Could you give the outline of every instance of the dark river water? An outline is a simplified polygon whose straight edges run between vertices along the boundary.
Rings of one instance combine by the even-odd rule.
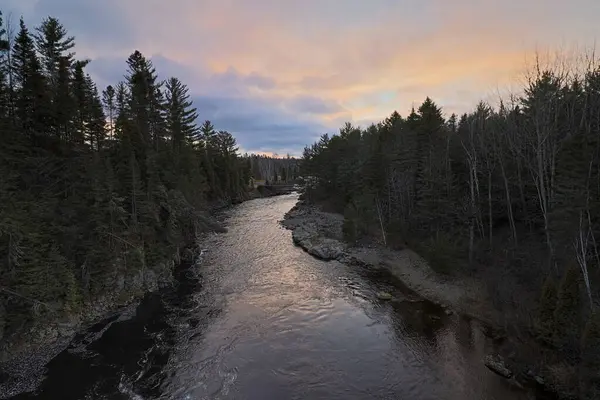
[[[72,344],[48,365],[47,376],[36,393],[19,395],[17,399],[256,399],[533,399],[533,393],[518,390],[483,366],[482,359],[487,349],[486,339],[473,322],[455,315],[447,316],[437,307],[417,299],[386,274],[315,259],[293,245],[290,233],[278,223],[297,200],[296,194],[249,201],[227,211],[224,217],[229,232],[210,237],[203,245],[207,250],[197,265],[177,268],[175,275],[179,284],[174,288],[147,296],[133,315],[109,318],[76,337]],[[377,301],[376,294],[380,289],[392,293],[395,299],[390,302]]]

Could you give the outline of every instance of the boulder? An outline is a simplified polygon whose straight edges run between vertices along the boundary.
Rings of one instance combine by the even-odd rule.
[[[390,300],[392,299],[392,295],[391,294],[386,292],[381,291],[377,293],[377,298],[381,300]]]
[[[513,373],[506,366],[501,356],[497,355],[487,355],[484,359],[484,364],[491,370],[504,378],[508,378],[512,377]]]
[[[314,256],[324,260],[334,260],[340,258],[344,253],[344,246],[339,242],[335,240],[331,239],[321,239],[314,245],[307,249],[308,253]]]

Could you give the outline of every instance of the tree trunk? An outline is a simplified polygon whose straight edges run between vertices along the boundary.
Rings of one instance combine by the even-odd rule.
[[[489,241],[490,249],[494,248],[493,247],[493,223],[492,200],[492,174],[490,169],[488,169],[488,199],[489,233]]]
[[[376,200],[376,206],[379,219],[382,236],[384,243],[385,246],[387,246],[387,242],[386,235],[384,227],[383,218],[379,197],[377,197]]]
[[[516,227],[512,207],[512,202],[510,192],[509,185],[504,166],[503,160],[500,155],[500,164],[504,183],[506,199],[507,208],[510,226],[512,233],[515,246],[518,246]]]

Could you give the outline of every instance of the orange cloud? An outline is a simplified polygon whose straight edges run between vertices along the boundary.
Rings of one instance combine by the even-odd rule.
[[[439,97],[456,105],[470,102],[514,81],[522,70],[526,57],[538,46],[545,46],[560,36],[576,41],[587,40],[580,32],[600,33],[593,19],[580,20],[592,10],[600,10],[597,0],[577,0],[567,7],[559,0],[509,0],[502,2],[487,0],[475,2],[463,0],[422,2],[400,1],[392,4],[388,1],[374,0],[369,7],[357,1],[309,0],[301,3],[290,1],[260,0],[253,2],[228,0],[208,1],[180,0],[175,5],[159,0],[145,0],[143,7],[147,11],[142,19],[137,19],[140,47],[151,54],[160,52],[189,66],[198,66],[216,73],[227,71],[231,67],[245,75],[257,73],[272,79],[276,83],[272,89],[257,91],[256,96],[288,97],[310,95],[336,101],[347,108],[362,97],[384,90],[399,90],[396,107],[405,113],[413,101],[419,101],[426,96]],[[350,108],[346,113],[336,112],[321,117],[325,124],[346,115],[361,119],[391,112],[389,101],[367,107]],[[138,16],[139,2],[123,2],[124,12]],[[451,94],[459,81],[469,95]],[[418,89],[402,94],[402,88],[410,86]],[[577,26],[577,33],[569,37],[568,31]],[[577,11],[578,4],[584,8]]]

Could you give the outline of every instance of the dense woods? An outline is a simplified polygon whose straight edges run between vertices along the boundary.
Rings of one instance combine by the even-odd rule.
[[[345,215],[344,234],[351,243],[376,239],[380,244],[395,247],[409,246],[427,258],[433,268],[450,279],[462,276],[474,276],[487,285],[489,295],[505,327],[523,336],[533,335],[550,348],[564,351],[562,357],[581,371],[598,371],[600,260],[600,67],[594,65],[582,73],[560,68],[536,68],[529,77],[523,93],[494,108],[482,101],[471,113],[444,118],[441,108],[428,98],[404,118],[396,111],[383,121],[363,129],[347,123],[336,136],[323,135],[317,143],[305,148],[301,174],[310,178],[306,198]],[[597,373],[594,386],[588,382],[584,386],[598,391]]]
[[[228,132],[217,129],[208,121],[196,126],[198,115],[191,102],[186,85],[174,77],[161,81],[151,61],[135,50],[126,61],[123,81],[99,89],[85,70],[89,60],[79,60],[74,52],[75,41],[57,19],[47,18],[32,30],[21,20],[13,30],[0,23],[0,338],[22,331],[33,320],[54,319],[65,313],[75,313],[109,290],[120,287],[128,295],[143,290],[153,269],[176,256],[185,242],[213,226],[204,213],[216,204],[226,204],[245,197],[251,174],[249,157],[239,157],[236,139]],[[137,285],[129,284],[141,276]]]

